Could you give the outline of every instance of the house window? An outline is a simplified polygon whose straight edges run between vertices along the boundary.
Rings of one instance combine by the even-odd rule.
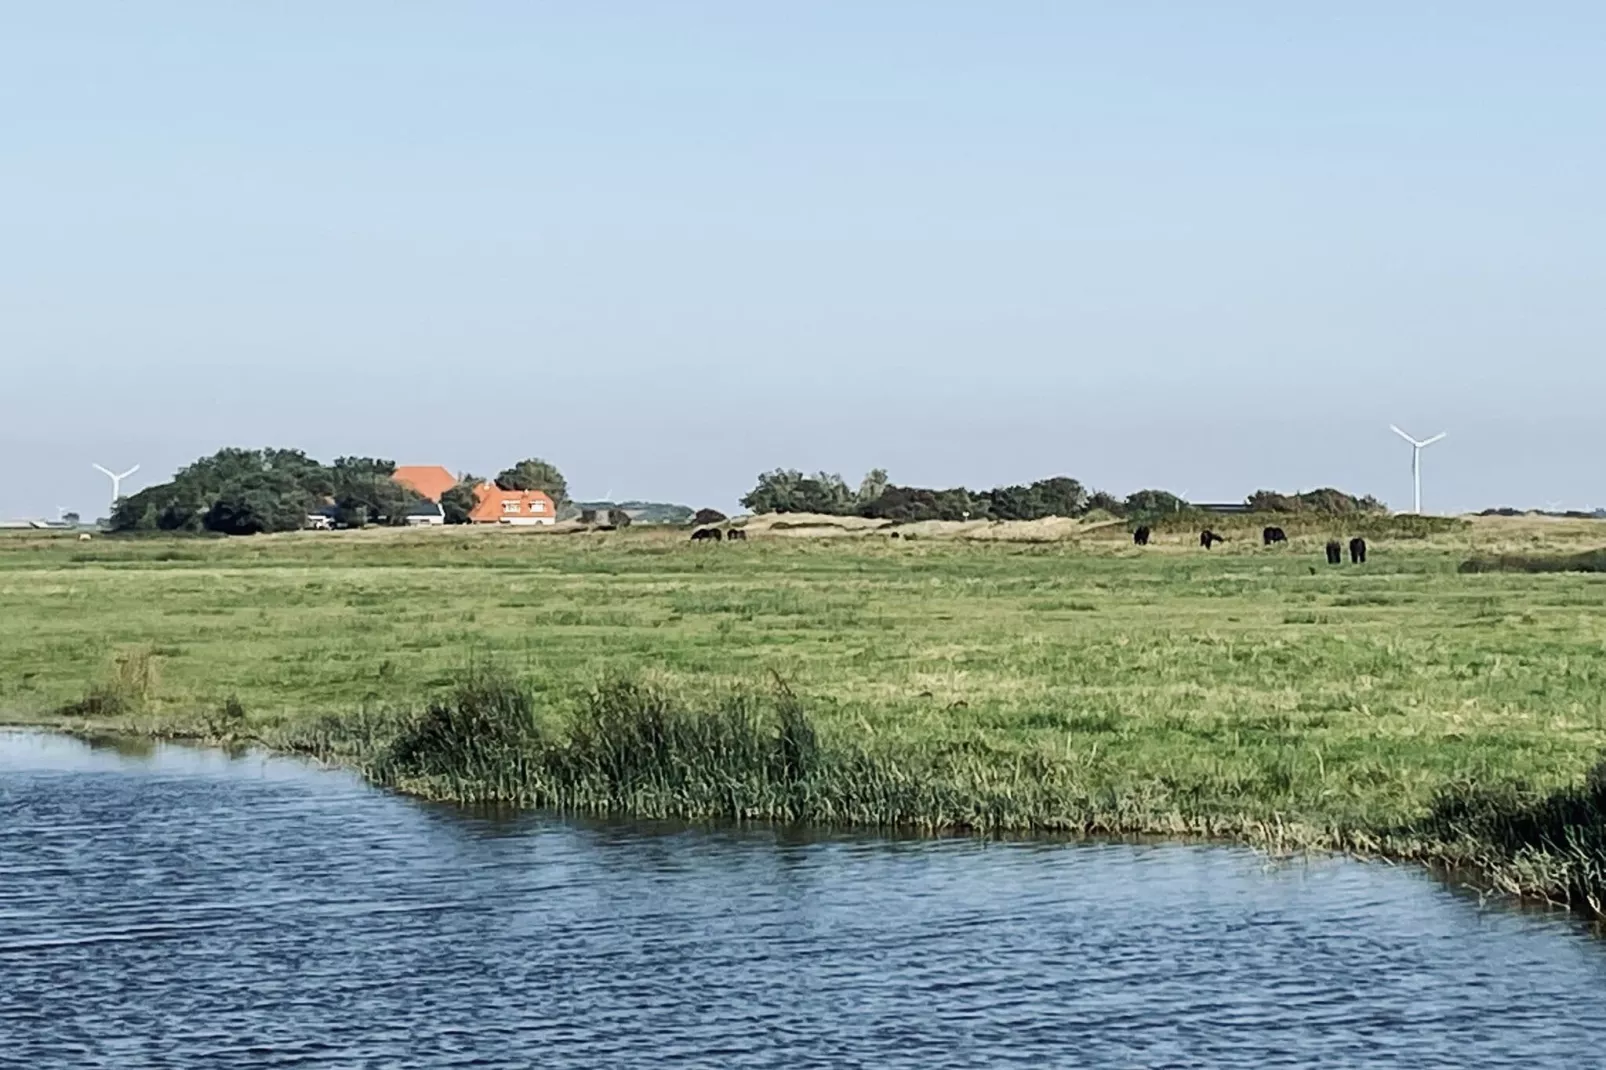
[[[519,512],[519,502],[515,499],[510,500],[504,500],[502,503],[502,510],[504,514],[513,514]]]
[[[544,510],[544,503],[539,500],[534,500],[530,502],[530,510],[534,513],[542,513]]]

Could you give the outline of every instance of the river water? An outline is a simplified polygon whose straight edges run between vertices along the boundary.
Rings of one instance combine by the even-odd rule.
[[[1574,919],[1489,908],[1415,870],[1329,859],[1274,866],[1250,851],[1219,847],[896,840],[478,816],[378,793],[350,776],[283,760],[174,747],[104,749],[49,735],[0,733],[0,1065],[24,1067],[693,1067],[1606,1066],[1606,949]]]

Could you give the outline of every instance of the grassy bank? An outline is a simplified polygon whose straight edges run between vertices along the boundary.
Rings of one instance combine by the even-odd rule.
[[[1606,573],[1606,549],[1595,549],[1572,553],[1531,553],[1476,556],[1464,562],[1460,568],[1461,572],[1471,574],[1497,572],[1532,573],[1560,573],[1564,572],[1595,573]]]
[[[709,547],[647,532],[563,537],[495,532],[359,532],[237,540],[72,541],[36,536],[0,537],[0,708],[10,720],[161,733],[251,737],[361,765],[378,781],[439,797],[491,797],[576,808],[954,827],[1206,833],[1273,846],[1324,846],[1473,865],[1499,885],[1576,901],[1589,880],[1573,824],[1523,815],[1592,812],[1548,803],[1577,792],[1606,744],[1606,578],[1576,574],[1459,574],[1460,563],[1478,554],[1569,553],[1600,545],[1599,525],[1487,520],[1414,538],[1376,537],[1365,568],[1324,566],[1318,530],[1269,551],[1242,537],[1207,554],[1182,530],[1139,552],[1123,530],[1098,530],[1048,543],[757,538],[745,545]],[[467,668],[492,665],[518,682],[489,722],[449,695]],[[790,715],[813,742],[803,765],[776,757]],[[430,716],[450,746],[397,750]]]

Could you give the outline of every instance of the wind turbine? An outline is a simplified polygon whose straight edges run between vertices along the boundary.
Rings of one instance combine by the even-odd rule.
[[[1412,468],[1414,491],[1414,511],[1417,515],[1421,515],[1420,470],[1420,456],[1421,450],[1446,437],[1447,432],[1442,432],[1425,440],[1418,441],[1395,425],[1390,425],[1393,431],[1413,446],[1412,463]]]
[[[121,497],[120,487],[122,480],[132,475],[139,470],[140,465],[137,464],[125,472],[118,474],[98,464],[93,464],[91,466],[112,480],[112,496],[111,503],[113,507]]]

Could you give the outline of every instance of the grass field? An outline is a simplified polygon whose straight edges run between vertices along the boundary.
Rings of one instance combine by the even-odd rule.
[[[0,714],[6,721],[211,735],[227,702],[230,730],[274,741],[365,711],[417,710],[473,667],[493,666],[525,683],[539,722],[563,724],[600,682],[626,675],[695,702],[783,680],[805,709],[824,746],[888,755],[938,755],[977,783],[1030,785],[1031,806],[991,823],[1204,833],[1411,853],[1397,846],[1445,797],[1515,783],[1532,798],[1579,783],[1606,749],[1606,575],[1457,572],[1468,556],[1579,552],[1606,544],[1606,524],[1492,518],[1424,539],[1374,538],[1367,566],[1325,566],[1318,532],[1266,551],[1244,533],[1208,554],[1179,532],[1140,552],[1115,528],[1047,544],[945,540],[756,538],[744,545],[690,546],[682,533],[632,532],[568,536],[460,530],[315,533],[245,539],[79,540],[37,533],[0,535]],[[133,689],[135,702],[59,713],[95,687]]]

